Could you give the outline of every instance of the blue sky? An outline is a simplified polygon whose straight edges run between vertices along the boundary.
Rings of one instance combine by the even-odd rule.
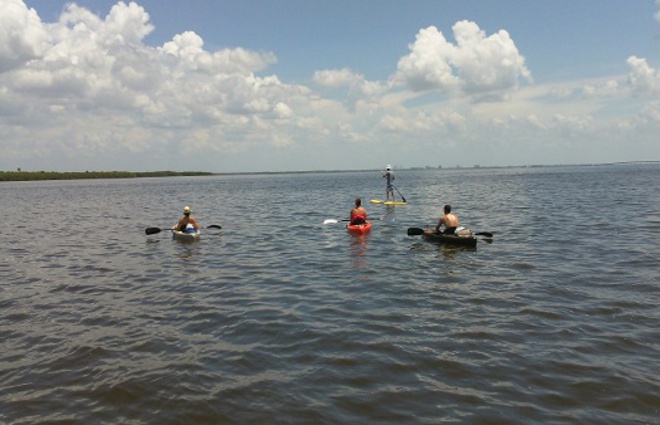
[[[0,0],[0,166],[0,170],[201,170],[217,172],[379,168],[389,163],[399,166],[491,166],[591,163],[660,159],[660,1],[629,0],[532,2],[523,0],[483,1],[302,1],[246,1],[190,0],[185,2],[84,0],[73,3],[54,0]]]

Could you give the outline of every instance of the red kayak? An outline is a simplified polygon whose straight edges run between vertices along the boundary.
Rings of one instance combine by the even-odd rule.
[[[371,222],[367,221],[366,220],[365,224],[352,225],[350,223],[346,225],[347,229],[347,230],[350,234],[359,235],[368,233],[371,229],[372,225]]]

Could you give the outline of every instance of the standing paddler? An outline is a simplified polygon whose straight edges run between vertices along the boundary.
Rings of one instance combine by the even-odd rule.
[[[383,178],[386,178],[386,201],[390,201],[390,196],[393,203],[395,201],[393,187],[392,183],[395,178],[395,175],[391,168],[392,167],[388,164],[385,171],[381,172]]]

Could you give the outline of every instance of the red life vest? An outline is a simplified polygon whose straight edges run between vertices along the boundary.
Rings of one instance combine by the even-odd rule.
[[[350,224],[355,225],[359,224],[363,224],[366,222],[366,218],[364,215],[360,214],[356,214],[351,217],[351,219]]]

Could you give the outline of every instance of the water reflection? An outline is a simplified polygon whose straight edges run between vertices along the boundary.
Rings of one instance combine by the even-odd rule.
[[[385,214],[382,215],[380,219],[383,222],[390,223],[396,221],[396,207],[394,206],[385,206],[386,209]]]
[[[172,240],[172,243],[176,245],[178,253],[178,257],[183,261],[189,261],[194,260],[195,255],[199,254],[201,241]]]
[[[368,249],[368,241],[370,234],[369,234],[355,235],[351,235],[350,242],[350,249],[351,261],[354,268],[362,270],[367,270],[367,258],[366,254]]]
[[[476,252],[476,247],[461,246],[446,244],[440,244],[437,250],[446,260],[454,260],[458,254],[467,251]]]

